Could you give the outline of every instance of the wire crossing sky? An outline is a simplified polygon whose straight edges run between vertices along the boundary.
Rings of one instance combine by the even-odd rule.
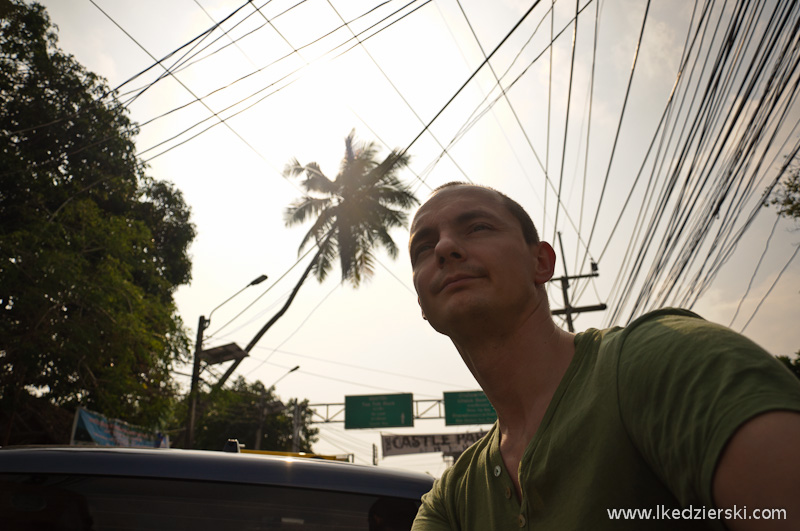
[[[117,90],[112,95],[138,125],[137,149],[149,175],[175,182],[191,206],[199,234],[192,248],[193,282],[176,293],[180,314],[189,326],[260,274],[269,274],[270,282],[244,291],[216,312],[206,347],[232,342],[245,345],[282,304],[310,258],[296,251],[306,227],[286,229],[282,212],[301,192],[281,171],[290,160],[317,162],[328,177],[336,176],[348,132],[411,156],[407,179],[422,200],[432,188],[455,179],[498,187],[522,203],[546,238],[563,237],[563,260],[570,275],[589,273],[591,261],[598,264],[600,277],[573,282],[568,292],[572,306],[606,303],[609,310],[578,315],[577,329],[621,325],[651,309],[670,304],[691,308],[707,318],[740,330],[775,354],[790,354],[800,348],[800,267],[795,259],[800,233],[762,204],[800,150],[798,97],[800,49],[800,4],[787,0],[651,2],[644,0],[517,1],[443,0],[182,0],[123,3],[106,0],[43,1],[59,28],[60,46]],[[357,290],[338,284],[336,271],[322,285],[307,280],[289,311],[265,336],[236,372],[268,386],[296,364],[302,368],[279,381],[278,394],[323,403],[342,403],[344,395],[405,391],[428,399],[443,392],[478,388],[449,343],[421,321],[407,259],[381,256],[373,279]],[[320,452],[353,447],[362,462],[370,462],[376,431],[344,432],[335,425],[324,427]],[[415,457],[411,466],[438,474],[443,467],[439,456]],[[413,431],[434,434],[451,429],[423,420]],[[563,307],[562,291],[553,289],[551,307]],[[407,230],[391,233],[401,249],[407,241]],[[402,458],[388,458],[385,463],[403,466]]]

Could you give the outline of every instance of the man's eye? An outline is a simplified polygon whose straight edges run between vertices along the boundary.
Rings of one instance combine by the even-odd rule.
[[[489,230],[490,226],[486,224],[480,223],[472,226],[471,231],[473,232],[483,230]]]
[[[431,249],[432,249],[432,246],[428,244],[424,244],[419,246],[415,249],[414,254],[415,261],[420,258],[420,256]]]

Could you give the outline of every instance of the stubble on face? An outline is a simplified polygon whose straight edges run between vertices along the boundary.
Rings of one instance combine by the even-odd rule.
[[[451,337],[461,329],[494,321],[496,311],[510,310],[521,311],[520,305],[526,302],[519,297],[530,288],[531,278],[528,269],[531,258],[531,245],[525,242],[519,222],[508,210],[495,192],[478,187],[458,186],[441,190],[420,208],[412,223],[410,246],[414,283],[422,309],[434,329]]]

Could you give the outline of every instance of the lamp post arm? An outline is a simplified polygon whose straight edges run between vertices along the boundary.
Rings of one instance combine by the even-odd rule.
[[[252,281],[247,285],[235,293],[227,299],[212,310],[209,314],[206,325],[210,324],[212,314],[218,309],[225,304],[234,298],[248,288],[255,285],[259,284],[268,278],[267,275],[261,275]]]

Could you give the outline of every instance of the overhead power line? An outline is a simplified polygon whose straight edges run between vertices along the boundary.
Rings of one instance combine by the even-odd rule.
[[[241,109],[235,111],[195,134],[177,143],[147,159],[148,162],[196,138],[217,126],[246,111],[299,80],[298,74],[313,63],[305,62],[305,64],[269,83],[247,96],[238,100],[222,109],[216,114],[222,114],[244,104],[270,89],[277,87]],[[282,60],[296,54],[301,50],[336,32],[343,25],[298,48],[294,48],[288,53],[262,68],[243,76],[223,87],[219,88],[203,97],[195,97],[195,101],[179,106],[183,109],[195,102],[203,103],[204,99],[234,85],[239,82],[276,64]],[[330,49],[314,61],[323,60],[335,60],[359,45],[358,43],[334,55],[337,50],[355,38],[349,38]],[[412,14],[432,0],[425,0],[422,4],[390,21],[382,27],[369,34],[361,40],[362,43]],[[144,153],[180,137],[213,118],[209,117],[195,123],[169,138],[143,151]],[[367,33],[383,22],[388,20],[416,2],[416,0],[411,1],[360,32],[357,36]],[[164,117],[179,108],[163,114],[156,118]],[[151,119],[145,123],[149,124],[156,120]],[[372,12],[376,8],[372,8],[367,13]]]
[[[488,63],[491,58],[503,45],[529,15],[538,4],[540,0],[535,0],[533,4],[523,15],[520,19],[494,49],[478,67],[467,79],[455,93],[423,128],[420,132],[406,147],[402,152],[404,155],[430,127],[433,123],[455,99],[472,80],[483,67]]]
[[[294,357],[316,361],[333,365],[391,376],[427,383],[447,386],[456,389],[461,389],[463,385],[426,378],[421,377],[417,375],[411,375],[353,364],[343,362],[337,359],[328,359],[282,350],[278,347],[273,348],[269,347],[254,347],[261,350],[269,350],[273,353],[275,352]]]
[[[394,83],[392,81],[377,61],[372,55],[350,26],[332,4],[331,0],[327,0],[329,5],[351,33],[361,47],[367,56],[379,71],[395,92],[397,94],[420,123],[424,125],[424,121]],[[448,157],[468,182],[473,182],[461,166],[454,159],[451,154],[447,153]],[[431,136],[440,148],[447,151],[435,135],[431,134]]]
[[[800,245],[796,245],[793,253],[789,259],[774,280],[770,287],[759,302],[748,320],[744,325],[740,331],[743,333],[758,312],[766,298],[770,295],[772,291],[793,260],[795,259],[800,249]]]
[[[797,125],[795,101],[799,85],[800,45],[800,11],[794,2],[771,3],[772,10],[765,10],[766,3],[739,2],[713,13],[707,2],[695,24],[683,57],[681,70],[651,146],[660,145],[652,161],[653,172],[638,216],[649,221],[635,224],[641,233],[630,240],[633,260],[619,269],[618,279],[610,297],[609,324],[616,322],[626,308],[630,319],[652,308],[669,304],[692,306],[709,286],[759,212],[764,197],[787,169],[775,169],[768,161],[783,153]],[[792,147],[788,159],[793,158],[798,148]],[[649,150],[641,167],[651,154]]]
[[[172,76],[175,81],[194,97],[197,99],[197,95],[158,60],[118,23],[95,2],[94,0],[89,1],[141,49],[152,59],[158,63],[162,68]],[[274,170],[280,174],[281,173],[274,169],[263,155],[242,136],[228,123],[204,102],[201,100],[201,104],[232,132],[234,135],[261,159],[266,163]]]
[[[522,71],[511,81],[504,85],[496,85],[500,90],[500,94],[488,103],[489,94],[477,105],[475,109],[448,144],[447,149],[449,149],[459,141],[470,128],[477,124],[479,120],[489,112],[497,102],[504,98],[505,94],[529,72],[531,68],[552,46],[554,42],[562,36],[575,20],[572,19],[565,24],[561,30],[554,34],[547,47],[534,57]],[[545,183],[557,195],[557,190],[548,173],[546,166],[541,160],[528,137],[528,144],[544,175]],[[577,233],[579,242],[585,246],[585,244],[580,236],[580,231],[565,207],[564,211],[566,219]],[[423,172],[423,174],[429,174],[442,157],[443,153],[439,153]],[[499,76],[500,84],[520,56],[521,50],[503,74]],[[581,8],[581,13],[591,3],[589,2]],[[541,23],[535,27],[534,34],[538,31]],[[527,46],[527,42],[523,47]],[[544,215],[546,216],[546,209]]]

